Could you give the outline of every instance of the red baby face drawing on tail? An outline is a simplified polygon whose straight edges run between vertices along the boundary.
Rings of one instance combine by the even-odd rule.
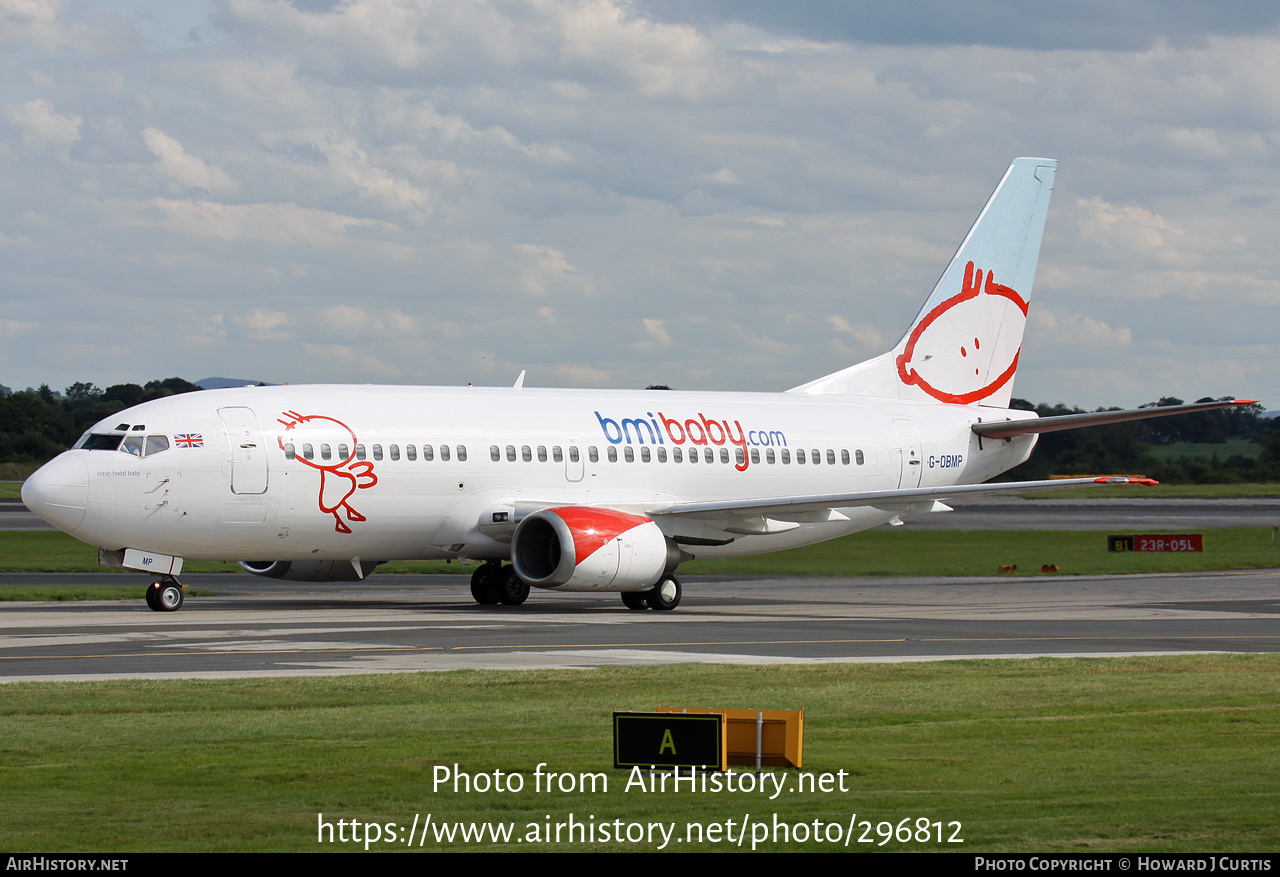
[[[985,399],[1011,380],[1016,371],[1028,305],[1015,290],[996,283],[989,271],[983,291],[983,272],[971,261],[966,265],[961,293],[934,307],[912,330],[904,351],[897,359],[898,376],[904,383],[918,385],[925,393],[943,402],[966,404]]]
[[[342,519],[341,511],[348,521],[360,522],[367,520],[347,502],[357,489],[366,489],[378,484],[372,463],[365,461],[354,462],[357,439],[355,433],[345,424],[333,418],[319,415],[303,415],[293,411],[285,411],[279,421],[290,435],[277,437],[280,447],[284,451],[287,438],[297,448],[302,442],[327,446],[332,442],[340,452],[345,449],[345,456],[337,455],[331,460],[306,459],[300,452],[293,459],[320,472],[319,507],[321,511],[334,516],[336,532],[351,533],[351,529]],[[349,439],[349,444],[343,440],[343,432]]]

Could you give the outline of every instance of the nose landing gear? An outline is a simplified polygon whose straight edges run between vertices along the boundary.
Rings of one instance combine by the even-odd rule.
[[[175,612],[183,605],[185,588],[173,576],[166,576],[152,583],[147,589],[145,597],[148,607],[154,611],[161,612]]]

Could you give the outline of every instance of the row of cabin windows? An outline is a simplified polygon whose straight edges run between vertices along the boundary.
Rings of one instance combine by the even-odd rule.
[[[640,462],[649,463],[655,457],[660,464],[668,462],[668,449],[662,445],[652,449],[645,444],[639,447]],[[517,448],[507,444],[503,450],[497,445],[490,445],[491,461],[498,462],[504,458],[509,462],[517,461]],[[819,466],[823,461],[824,453],[817,449],[795,451],[795,462],[802,465],[808,462]],[[782,464],[789,465],[792,461],[791,449],[781,448],[777,457],[772,447],[764,450],[764,459],[767,464],[773,465],[780,459]],[[533,462],[535,449],[524,444],[519,451],[519,458],[525,462]],[[670,449],[670,460],[675,463],[684,463],[685,452],[679,446]],[[627,463],[636,461],[636,451],[632,445],[622,447],[622,457]],[[717,455],[712,447],[702,447],[702,460],[707,463],[714,463]],[[538,462],[545,462],[549,459],[546,446],[538,445],[535,450]],[[562,463],[564,456],[560,446],[551,446],[551,460]],[[600,456],[596,446],[587,446],[588,460],[593,463],[599,462]],[[618,462],[618,447],[610,445],[606,449],[608,462]],[[746,462],[746,453],[743,448],[737,447],[733,455],[738,466]],[[851,465],[850,450],[843,449],[838,452],[841,465]],[[730,461],[729,448],[721,447],[718,452],[719,461],[727,465]],[[827,465],[836,465],[837,453],[832,449],[826,449],[825,458]],[[761,451],[757,448],[750,448],[751,463],[757,465],[761,464]],[[865,456],[862,450],[855,450],[851,458],[858,465],[865,465]],[[689,448],[687,456],[690,463],[697,463],[699,458],[698,448]],[[575,463],[579,461],[578,447],[569,446],[569,460]]]
[[[551,446],[549,455],[547,446],[521,446],[518,453],[515,445],[504,446],[490,445],[490,457],[495,463],[502,460],[532,462],[535,456],[539,462],[564,462],[565,454],[561,446]],[[794,452],[796,465],[819,464],[836,465],[838,453],[834,450],[798,449]],[[356,443],[353,456],[349,445],[340,443],[336,445],[338,466],[352,458],[363,461],[367,458],[365,445]],[[668,462],[667,447],[640,445],[639,460],[647,464],[655,458],[660,463]],[[764,463],[790,465],[792,461],[792,449],[765,448],[763,456]],[[706,463],[715,463],[717,456],[723,465],[732,462],[729,449],[702,447],[701,459]],[[447,461],[454,457],[459,461],[467,461],[467,451],[464,445],[455,446],[452,452],[448,445],[438,445],[439,460]],[[863,450],[840,449],[839,458],[841,465],[866,464]],[[437,448],[425,443],[421,448],[421,459],[429,462],[436,459]],[[319,460],[329,461],[334,459],[333,448],[329,443],[320,443]],[[670,451],[670,460],[675,463],[685,463],[685,450],[674,446]],[[622,460],[634,463],[637,457],[634,446],[628,445],[622,447]],[[302,443],[302,459],[310,461],[317,457],[312,443]],[[397,444],[389,444],[386,449],[389,460],[401,460],[401,447]],[[419,451],[416,445],[405,445],[404,458],[410,461],[417,461]],[[587,446],[587,457],[592,464],[601,461],[597,446]],[[372,460],[381,461],[385,458],[382,444],[372,444]],[[605,449],[608,462],[619,461],[618,447],[610,445]],[[581,460],[578,446],[569,446],[568,461],[576,463]],[[746,452],[737,446],[732,457],[739,466],[745,463]],[[750,448],[751,464],[759,465],[763,459],[759,448]],[[287,442],[284,447],[286,458],[292,460],[298,455],[295,445]],[[699,449],[690,447],[687,454],[688,463],[699,463]]]
[[[425,443],[421,448],[421,459],[429,462],[435,460],[437,452],[440,460],[449,461],[453,458],[459,461],[467,461],[467,448],[463,445],[457,445],[451,450],[450,446],[441,444],[438,448]],[[366,460],[369,455],[364,444],[357,442],[352,455],[350,446],[344,443],[338,443],[336,447],[338,465],[353,459],[361,461]],[[327,443],[320,443],[319,448],[319,460],[326,461],[334,460],[333,447]],[[308,461],[316,459],[315,449],[311,443],[303,443],[301,447],[301,457]],[[386,449],[386,456],[393,461],[401,460],[401,447],[397,444],[389,444]],[[418,447],[412,444],[404,446],[404,458],[410,461],[417,461],[419,452]],[[381,461],[385,458],[383,445],[374,443],[370,448],[373,461]],[[298,451],[293,443],[287,443],[284,447],[286,459],[295,459]]]

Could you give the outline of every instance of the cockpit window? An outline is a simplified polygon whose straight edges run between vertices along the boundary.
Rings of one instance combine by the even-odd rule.
[[[144,437],[139,435],[129,435],[124,440],[120,449],[121,450],[132,455],[141,457],[143,453],[144,441]]]
[[[85,433],[74,447],[78,449],[97,450],[109,450],[113,451],[118,449],[123,436],[114,434],[103,434]]]
[[[146,438],[146,448],[145,453],[147,457],[163,452],[169,448],[169,441],[166,435],[148,435]]]

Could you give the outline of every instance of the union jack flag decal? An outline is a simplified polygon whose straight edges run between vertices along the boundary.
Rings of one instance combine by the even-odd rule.
[[[203,439],[202,434],[179,434],[174,436],[175,444],[180,447],[197,448],[203,447]]]

